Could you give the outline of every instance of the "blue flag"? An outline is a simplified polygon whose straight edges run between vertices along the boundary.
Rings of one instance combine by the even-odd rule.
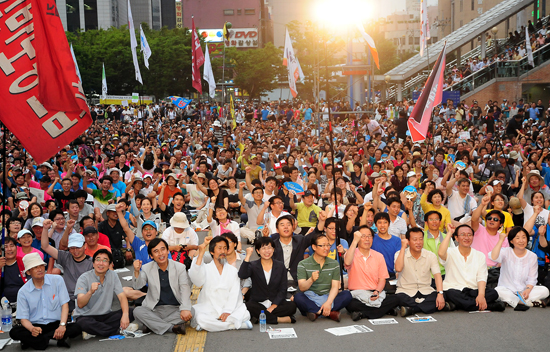
[[[182,97],[170,96],[169,98],[171,99],[173,104],[175,104],[178,108],[183,109],[185,109],[187,106],[192,100],[183,98]]]

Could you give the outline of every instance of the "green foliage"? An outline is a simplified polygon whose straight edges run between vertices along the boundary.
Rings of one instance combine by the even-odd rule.
[[[234,68],[226,68],[226,80],[229,77],[234,77],[234,82],[236,86],[246,91],[251,99],[258,98],[267,92],[277,88],[279,79],[285,77],[286,79],[286,69],[282,65],[282,50],[277,48],[271,43],[267,43],[264,48],[251,50],[239,50],[235,48],[230,48],[226,49],[226,65],[234,66]]]
[[[72,43],[83,81],[83,88],[87,94],[94,92],[98,95],[101,91],[101,77],[102,63],[105,63],[105,68],[109,95],[127,95],[133,92],[139,92],[161,98],[170,95],[186,95],[196,91],[192,88],[191,73],[191,36],[187,29],[172,29],[164,28],[158,31],[149,30],[147,25],[143,23],[143,28],[152,52],[149,62],[149,70],[144,66],[142,54],[139,47],[139,30],[136,30],[138,60],[143,81],[143,89],[135,77],[130,44],[130,36],[127,26],[105,30],[89,30],[84,32],[66,33],[68,41]]]

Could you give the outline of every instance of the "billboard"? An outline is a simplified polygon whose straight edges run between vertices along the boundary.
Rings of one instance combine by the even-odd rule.
[[[176,0],[175,5],[176,3],[176,28],[183,28],[183,10],[182,1],[180,0]]]
[[[257,28],[233,28],[229,30],[229,35],[230,39],[224,42],[227,47],[248,48],[253,48],[258,47],[258,43],[259,35]],[[223,43],[223,29],[199,29],[199,34],[203,39],[207,43]]]

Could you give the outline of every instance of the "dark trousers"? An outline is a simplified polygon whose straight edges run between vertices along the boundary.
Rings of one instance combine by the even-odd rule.
[[[468,311],[474,311],[479,309],[476,304],[476,298],[478,295],[478,290],[474,289],[464,288],[462,291],[454,289],[450,289],[444,292],[445,300],[451,302],[455,304],[457,309]],[[498,298],[498,294],[496,290],[487,287],[485,291],[485,300],[488,305],[495,302]]]
[[[246,306],[251,316],[259,319],[259,316],[262,310],[263,310],[266,316],[266,324],[277,324],[277,318],[290,316],[295,314],[296,310],[296,304],[293,302],[284,300],[281,304],[276,307],[271,313],[261,304],[257,302],[250,301],[246,302]]]
[[[32,324],[36,327],[40,327],[43,331],[40,335],[33,337],[31,332],[22,326],[18,326],[14,327],[10,330],[9,335],[12,339],[21,341],[21,348],[31,348],[37,350],[44,350],[49,346],[49,341],[53,338],[55,331],[59,326],[60,321],[58,321],[47,324]],[[78,337],[81,333],[80,327],[72,323],[68,323],[66,326],[66,331],[62,339]]]
[[[399,299],[400,305],[412,308],[414,314],[415,313],[422,312],[427,314],[435,312],[437,309],[436,304],[437,292],[435,291],[428,295],[424,295],[419,292],[414,296],[412,297],[404,293],[400,293],[396,295]],[[422,303],[417,303],[415,299],[423,299]]]
[[[399,298],[395,295],[386,295],[386,298],[382,302],[381,306],[377,308],[368,306],[363,303],[360,300],[353,298],[346,308],[350,313],[358,311],[362,313],[363,318],[373,319],[377,319],[382,317],[390,311],[399,305]]]
[[[120,321],[122,317],[122,310],[118,310],[102,315],[85,316],[81,316],[76,319],[76,323],[83,331],[93,335],[109,337],[108,336],[119,334],[120,328]],[[131,322],[134,320],[133,315],[133,308],[129,308],[129,321]]]
[[[312,301],[302,292],[298,291],[294,296],[294,301],[296,305],[300,311],[303,316],[307,315],[307,313],[319,313],[320,308],[317,304]],[[352,299],[350,292],[346,290],[338,293],[333,302],[333,306],[332,311],[339,311],[348,305]]]

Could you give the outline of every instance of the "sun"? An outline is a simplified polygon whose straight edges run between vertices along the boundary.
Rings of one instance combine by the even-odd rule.
[[[374,17],[374,9],[370,1],[362,0],[328,0],[320,0],[315,6],[315,11],[317,19],[323,22],[324,25],[331,27],[346,27],[349,25],[354,25],[357,23],[362,23],[366,20]]]

